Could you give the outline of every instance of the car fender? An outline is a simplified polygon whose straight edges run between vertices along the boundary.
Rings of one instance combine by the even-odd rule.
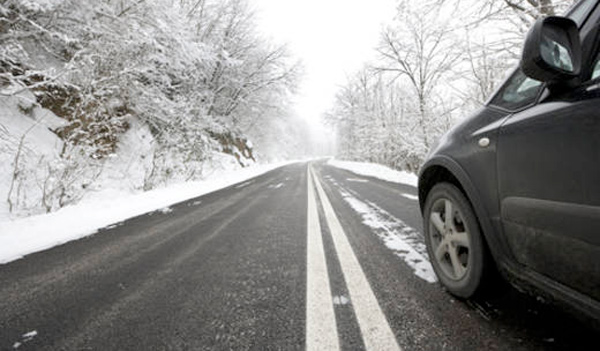
[[[500,225],[494,226],[492,218],[485,207],[480,193],[477,188],[470,179],[469,175],[459,163],[450,157],[442,154],[437,154],[426,161],[419,173],[419,182],[418,186],[419,192],[419,199],[422,213],[425,204],[427,192],[432,188],[433,184],[424,184],[424,182],[428,182],[428,178],[424,176],[428,171],[437,167],[442,167],[453,176],[469,201],[475,213],[484,236],[496,263],[501,268],[507,263],[506,256],[511,254],[506,245],[501,239],[498,231],[501,230]]]

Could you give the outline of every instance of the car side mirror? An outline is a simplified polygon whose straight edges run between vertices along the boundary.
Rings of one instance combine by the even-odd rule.
[[[565,81],[576,77],[580,74],[582,57],[581,46],[577,25],[571,19],[555,16],[551,16],[545,18],[539,19],[530,30],[526,38],[520,63],[521,68],[525,75],[536,80],[546,82],[554,82]]]

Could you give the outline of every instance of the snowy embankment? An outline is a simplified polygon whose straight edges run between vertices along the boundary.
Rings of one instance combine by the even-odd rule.
[[[391,182],[404,184],[417,187],[418,183],[418,179],[417,175],[403,171],[398,171],[382,165],[370,163],[343,161],[331,159],[327,163],[332,166],[350,171],[361,175],[368,176]]]
[[[142,214],[162,209],[166,210],[168,206],[215,191],[260,175],[274,169],[293,162],[264,165],[257,165],[248,168],[225,171],[216,171],[206,180],[182,183],[137,194],[120,190],[105,190],[87,197],[78,204],[65,207],[53,213],[33,216],[25,218],[0,222],[0,263],[6,263],[21,258],[25,255],[43,250],[96,233],[99,229]]]
[[[117,150],[95,166],[91,157],[82,157],[83,163],[71,162],[75,157],[61,157],[64,144],[55,131],[67,123],[49,110],[40,107],[32,93],[25,91],[13,96],[0,97],[0,264],[12,261],[31,253],[43,250],[96,233],[99,229],[135,216],[165,208],[173,204],[211,192],[262,174],[284,164],[260,165],[242,168],[234,156],[212,150],[210,159],[202,163],[201,174],[203,180],[184,182],[181,175],[173,171],[170,179],[158,178],[153,191],[141,192],[148,184],[149,174],[153,174],[154,158],[156,143],[148,128],[135,118],[129,118],[129,130],[120,136]],[[177,163],[177,158],[166,160],[173,164]]]

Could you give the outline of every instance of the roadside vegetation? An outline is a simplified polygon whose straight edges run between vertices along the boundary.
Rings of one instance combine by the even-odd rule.
[[[308,126],[289,109],[301,68],[289,54],[285,46],[274,45],[258,34],[253,13],[246,0],[110,0],[88,1],[66,0],[2,0],[0,4],[0,161],[0,213],[28,214],[52,211],[78,201],[88,192],[100,189],[109,183],[136,190],[148,190],[173,182],[200,179],[213,168],[228,162],[241,167],[262,159],[282,158],[305,153]]]

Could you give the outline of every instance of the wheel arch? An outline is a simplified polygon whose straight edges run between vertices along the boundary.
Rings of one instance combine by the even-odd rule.
[[[456,186],[465,196],[470,203],[475,213],[485,240],[487,245],[492,249],[492,255],[497,259],[496,253],[498,248],[498,239],[488,213],[485,208],[481,197],[475,186],[474,186],[465,170],[454,160],[446,156],[440,155],[427,161],[421,169],[419,176],[418,190],[420,207],[422,214],[424,209],[425,203],[427,196],[435,184],[442,182],[448,182]]]

